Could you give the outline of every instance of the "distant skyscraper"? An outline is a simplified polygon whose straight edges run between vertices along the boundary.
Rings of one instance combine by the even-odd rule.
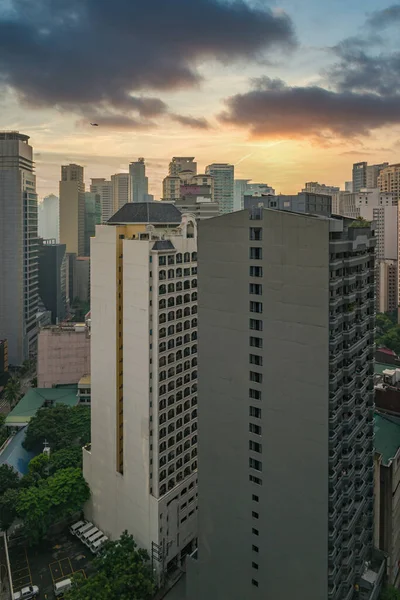
[[[353,182],[351,181],[346,181],[345,184],[345,191],[348,192],[352,193],[353,191]]]
[[[39,203],[38,222],[38,232],[40,238],[47,239],[54,239],[58,244],[59,240],[59,198],[53,194],[45,197],[41,203]]]
[[[119,173],[111,176],[111,180],[113,189],[113,214],[119,210],[123,205],[130,201],[130,177],[129,173]]]
[[[102,215],[101,214],[101,202],[100,195],[96,193],[90,192],[85,192],[85,248],[84,252],[85,256],[90,256],[90,238],[95,236],[95,229],[97,224],[101,224]]]
[[[385,163],[367,166],[366,179],[366,188],[371,189],[378,187],[378,176],[382,170],[389,166],[389,162],[385,162]]]
[[[38,308],[38,247],[37,230],[38,208],[32,149],[28,142],[29,136],[15,132],[0,132],[0,339],[8,339],[9,364],[21,365],[23,361],[36,353],[37,336],[36,315]]]
[[[148,179],[146,175],[145,163],[144,158],[139,158],[138,161],[130,163],[129,167],[130,183],[130,202],[145,202],[149,201],[148,192]]]
[[[393,200],[397,201],[400,208],[400,164],[395,164],[388,166],[381,170],[377,178],[377,185],[382,192],[389,192],[393,194]]]
[[[332,186],[318,183],[319,182],[307,182],[304,187],[302,191],[311,193],[320,194],[332,195],[337,193],[340,191],[340,187],[336,186]]]
[[[84,255],[84,231],[85,209],[85,196],[84,171],[83,167],[75,164],[62,166],[61,170],[60,193],[60,243],[65,244],[68,253],[73,253],[80,255]]]
[[[355,193],[359,191],[364,188],[374,188],[378,187],[378,178],[380,173],[384,168],[388,166],[388,162],[384,163],[373,165],[368,166],[367,162],[361,162],[353,164],[353,187],[352,191]]]
[[[66,277],[67,275],[67,263],[66,248],[65,244],[58,244],[53,240],[47,240],[39,239],[39,291],[40,297],[46,309],[51,311],[51,321],[54,325],[64,320],[66,315],[67,285]]]
[[[197,164],[194,160],[194,157],[173,157],[169,165],[169,176],[180,176],[181,172],[185,172],[186,176],[185,178],[186,180],[192,176],[197,174]]]
[[[99,194],[101,203],[101,217],[102,223],[106,223],[108,220],[114,213],[114,205],[113,188],[113,184],[111,180],[107,180],[104,178],[95,178],[91,180],[90,191],[93,193]]]
[[[222,214],[234,212],[234,166],[226,163],[215,163],[206,167],[206,174],[212,176],[214,181],[214,191],[213,200],[219,203],[219,212]]]

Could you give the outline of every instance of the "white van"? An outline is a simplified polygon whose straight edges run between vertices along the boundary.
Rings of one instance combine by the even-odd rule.
[[[92,543],[90,546],[90,550],[95,554],[97,554],[105,542],[108,541],[108,537],[107,536],[103,536],[103,537],[93,542]]]
[[[97,527],[93,526],[92,528],[83,533],[81,537],[81,541],[86,544],[86,541],[96,533],[99,531]]]
[[[91,544],[99,539],[104,536],[104,533],[102,531],[98,530],[96,533],[89,538],[84,541],[85,545],[89,547],[90,547]]]
[[[38,586],[32,586],[32,585],[23,588],[13,594],[13,600],[30,600],[34,598],[36,598],[39,593],[39,589]]]
[[[94,527],[93,523],[89,522],[88,522],[76,532],[77,537],[81,539],[83,534]]]
[[[56,597],[63,595],[64,593],[72,587],[72,580],[68,578],[54,584],[54,592]]]
[[[70,526],[69,530],[72,535],[75,535],[76,532],[86,524],[86,521],[80,521]]]

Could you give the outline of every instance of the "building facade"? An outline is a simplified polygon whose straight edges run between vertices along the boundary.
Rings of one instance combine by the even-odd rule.
[[[302,191],[317,194],[323,194],[332,195],[337,193],[340,191],[340,187],[327,185],[316,182],[307,182],[304,187]]]
[[[114,214],[114,207],[113,184],[111,180],[107,180],[104,178],[95,178],[91,179],[90,192],[94,193],[99,195],[100,199],[101,207],[101,222],[103,223],[107,222],[110,217]]]
[[[213,201],[218,203],[220,214],[225,214],[233,212],[234,208],[234,166],[226,163],[214,163],[206,167],[206,174],[212,176],[214,181],[213,196]]]
[[[383,313],[386,312],[395,312],[398,308],[398,260],[383,259],[378,261],[378,267],[379,271],[377,279],[377,312]]]
[[[38,206],[32,147],[29,143],[29,136],[15,132],[0,132],[0,339],[7,339],[9,360],[11,365],[21,365],[25,359],[36,354],[37,344],[37,334],[36,315],[38,308]]]
[[[85,192],[85,225],[84,256],[90,256],[90,239],[95,236],[95,231],[96,225],[101,223],[102,221],[101,199],[99,193],[89,192]]]
[[[119,210],[125,204],[130,201],[130,177],[129,173],[119,173],[111,176],[111,179],[113,191],[113,214]]]
[[[354,163],[353,166],[352,175],[353,189],[353,193],[359,192],[361,188],[366,188],[367,184],[367,162],[363,161],[364,162]]]
[[[194,549],[197,532],[197,239],[195,220],[180,213],[173,205],[165,202],[126,204],[106,226],[98,226],[92,245],[91,317],[92,347],[91,391],[92,395],[92,427],[91,448],[84,450],[84,475],[91,488],[91,499],[85,513],[108,536],[115,540],[127,528],[139,545],[148,551],[154,562],[154,569],[162,576],[166,571],[180,566],[186,555]]]
[[[61,171],[61,180],[59,184],[60,222],[60,243],[66,245],[67,253],[74,253],[78,255],[83,255],[84,251],[85,239],[84,235],[85,229],[85,195],[84,172],[83,167],[75,164],[62,166]]]
[[[168,175],[170,176],[165,177],[163,181],[163,200],[168,201],[174,201],[180,198],[180,192],[181,180],[179,176],[172,176]]]
[[[378,176],[382,170],[389,166],[388,162],[367,166],[366,177],[366,188],[373,189],[378,187]]]
[[[375,239],[370,228],[353,227],[349,219],[289,213],[289,205],[284,211],[256,208],[201,222],[199,230],[199,430],[202,435],[199,446],[199,549],[188,562],[188,599],[193,600],[247,600],[271,598],[282,600],[353,600],[356,587],[368,589],[372,565],[365,571],[373,550],[373,378],[375,310]],[[373,594],[379,593],[372,572]],[[376,598],[361,592],[359,598]],[[379,563],[377,582],[383,572]]]
[[[52,324],[59,323],[65,319],[67,312],[67,263],[66,248],[65,244],[58,244],[53,240],[47,240],[39,239],[39,295],[46,309],[51,312],[51,320]]]
[[[38,216],[38,232],[40,238],[47,239],[55,239],[56,243],[59,243],[59,198],[53,194],[45,197],[39,205]]]
[[[191,177],[197,174],[197,164],[194,160],[194,157],[173,157],[169,165],[169,176],[180,176],[182,172],[186,173],[191,174]]]
[[[394,164],[387,167],[381,170],[377,178],[377,183],[380,190],[384,193],[390,193],[393,195],[393,199],[399,203],[400,199],[400,164]]]
[[[183,196],[175,202],[175,205],[183,214],[188,213],[192,214],[196,219],[198,221],[218,216],[219,214],[219,207],[217,203],[212,201],[211,197],[207,196],[192,194],[183,195]]]
[[[148,179],[146,176],[146,171],[144,158],[139,158],[138,161],[133,162],[129,164],[130,187],[130,193],[131,195],[130,202],[141,203],[145,202],[149,200],[148,195]]]

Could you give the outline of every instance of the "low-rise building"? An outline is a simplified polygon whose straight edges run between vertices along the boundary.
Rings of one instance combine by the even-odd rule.
[[[39,388],[50,388],[62,384],[77,384],[84,375],[90,373],[90,338],[88,326],[84,323],[46,327],[40,330],[38,338],[38,350],[37,373]]]
[[[91,402],[91,378],[90,374],[86,374],[79,380],[78,385],[78,389],[77,393],[78,397],[78,403],[90,406]]]
[[[45,407],[50,407],[59,404],[63,404],[69,406],[75,406],[78,402],[77,385],[70,385],[66,386],[59,386],[52,388],[30,388],[13,409],[7,416],[5,422],[6,426],[19,429],[26,426],[35,415],[40,408]]]

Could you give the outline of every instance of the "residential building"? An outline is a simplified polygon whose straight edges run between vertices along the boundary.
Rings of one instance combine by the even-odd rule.
[[[327,185],[316,182],[306,182],[303,190],[301,191],[317,194],[323,194],[332,195],[337,193],[340,191],[340,187]]]
[[[398,260],[382,259],[377,262],[378,264],[379,274],[377,280],[379,284],[377,287],[377,312],[383,313],[396,311],[398,307]]]
[[[175,202],[175,206],[183,213],[189,213],[195,216],[197,221],[214,217],[219,216],[219,206],[217,202],[213,202],[210,196],[205,196],[193,194],[188,194],[183,196]]]
[[[260,196],[249,196],[245,195],[244,200],[244,208],[252,210],[260,208],[269,208],[295,212],[315,214],[323,215],[329,217],[332,213],[332,201],[329,196],[322,194],[314,194],[306,192],[301,192],[296,195]]]
[[[52,193],[44,198],[38,207],[38,232],[40,238],[47,239],[55,239],[57,244],[59,241],[59,198]]]
[[[65,244],[57,244],[55,240],[44,240],[40,238],[39,241],[39,295],[46,309],[51,312],[51,323],[55,324],[64,320],[67,313],[67,263],[66,248]]]
[[[371,189],[379,187],[378,184],[378,176],[382,170],[389,166],[389,162],[385,162],[385,163],[367,166],[366,175],[366,188]]]
[[[173,157],[169,165],[169,176],[181,176],[182,171],[187,174],[183,177],[186,181],[192,179],[190,178],[197,174],[197,164],[194,160],[194,157]]]
[[[113,184],[111,180],[107,180],[104,178],[94,178],[96,179],[91,179],[90,192],[100,195],[101,209],[101,222],[104,223],[114,214],[114,205]]]
[[[191,185],[196,186],[206,186],[210,188],[211,197],[213,193],[214,180],[212,176],[205,174],[197,174],[192,176],[191,181]]]
[[[353,193],[359,192],[361,188],[366,188],[367,184],[367,162],[363,161],[364,162],[354,163],[352,173]]]
[[[129,173],[119,173],[111,176],[111,179],[113,191],[113,214],[119,210],[125,204],[130,201],[130,177]]]
[[[90,373],[90,328],[84,323],[78,324],[70,323],[45,328],[40,330],[38,337],[38,348],[37,375],[39,388],[50,388],[57,385],[72,384],[77,384],[84,375]]]
[[[213,201],[218,203],[219,207],[219,212],[222,214],[233,212],[234,208],[234,166],[226,163],[214,163],[206,167],[206,174],[212,176],[214,181],[213,197]]]
[[[330,202],[330,196],[321,196],[322,214],[296,214],[286,210],[251,209],[200,222],[199,232],[199,430],[206,440],[199,444],[199,550],[187,561],[188,595],[189,600],[252,600],[269,598],[283,600],[353,600],[357,588],[361,599],[377,599],[385,566],[380,554],[373,554],[373,445],[375,289],[375,239],[371,227],[360,227],[348,218],[325,216],[325,202]]]
[[[90,373],[86,375],[82,376],[78,383],[78,403],[82,405],[91,405],[91,378]]]
[[[82,302],[90,302],[90,257],[77,257],[75,262],[76,276],[76,292],[74,298],[78,299]]]
[[[138,161],[130,163],[129,167],[130,185],[130,195],[131,193],[130,201],[132,202],[141,203],[149,201],[148,194],[148,179],[145,173],[145,163],[144,158],[139,158]]]
[[[112,539],[117,539],[125,529],[130,532],[139,546],[147,549],[154,562],[154,568],[161,576],[182,564],[186,554],[193,551],[197,534],[197,229],[194,217],[182,215],[174,205],[165,202],[127,204],[114,215],[106,226],[98,226],[92,243],[91,304],[92,365],[91,371],[92,409],[92,425],[91,448],[84,449],[84,475],[91,488],[91,497],[85,512],[87,517]]]
[[[180,192],[181,180],[179,176],[166,176],[163,181],[163,200],[171,202],[176,200],[180,198]]]
[[[60,215],[60,243],[66,245],[67,253],[73,253],[80,255],[84,255],[85,229],[85,195],[84,172],[83,167],[75,164],[61,166],[61,180],[59,186],[60,191],[59,195]]]
[[[29,136],[13,131],[2,131],[0,135],[0,339],[7,339],[9,362],[13,365],[21,365],[25,359],[36,354],[37,340],[36,314],[38,307],[38,233],[37,229],[38,209],[32,147],[29,143]]]
[[[375,545],[388,555],[387,566],[388,583],[398,589],[400,581],[400,485],[400,419],[375,412],[375,457],[374,461],[375,473]]]
[[[377,180],[377,184],[382,193],[393,193],[393,199],[399,203],[400,199],[400,164],[393,164],[381,170],[378,176]]]
[[[345,191],[348,192],[352,193],[353,191],[353,181],[346,181],[345,184]]]
[[[8,372],[8,343],[6,339],[2,339],[4,340],[0,340],[0,376],[4,375],[4,373]]]
[[[95,234],[95,229],[96,225],[101,223],[102,221],[101,199],[100,194],[92,192],[85,192],[85,218],[84,251],[85,256],[90,256],[90,240]]]

